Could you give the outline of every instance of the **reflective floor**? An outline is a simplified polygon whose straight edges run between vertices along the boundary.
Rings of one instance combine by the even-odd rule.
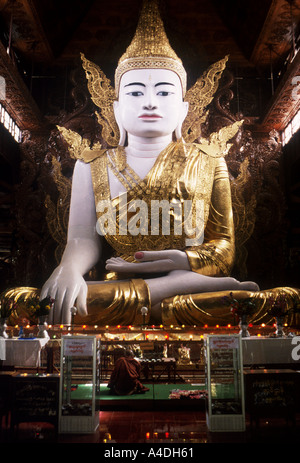
[[[181,443],[187,442],[207,443],[207,431],[204,413],[200,412],[169,411],[159,412],[144,411],[136,412],[119,412],[100,412],[100,437],[101,441],[109,442],[109,439],[116,442],[125,443],[153,443],[172,442]]]
[[[44,443],[52,442],[59,443],[96,443],[107,444],[111,443],[122,444],[151,444],[156,443],[165,445],[174,443],[193,444],[224,443],[250,443],[291,444],[296,443],[300,434],[300,416],[298,416],[294,426],[281,419],[261,419],[258,427],[251,425],[247,418],[245,432],[223,433],[209,432],[207,427],[205,413],[201,411],[101,411],[99,415],[99,427],[93,434],[60,434],[56,437],[52,426],[46,423],[21,423],[13,436],[10,432],[9,425],[3,417],[0,439],[1,443],[17,442]]]

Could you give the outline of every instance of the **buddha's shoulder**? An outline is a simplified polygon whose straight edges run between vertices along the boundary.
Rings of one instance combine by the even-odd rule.
[[[97,160],[98,159],[102,159],[106,156],[107,150],[107,149],[101,147],[101,145],[97,144],[91,147],[87,147],[82,150],[80,154],[81,155],[76,158],[86,163],[91,163]]]
[[[72,158],[82,161],[86,163],[90,163],[94,161],[99,158],[104,156],[107,150],[105,147],[104,149],[98,141],[91,146],[90,140],[81,136],[81,135],[74,131],[61,126],[57,126],[57,127],[68,146],[69,153]]]
[[[244,121],[238,121],[230,125],[223,127],[218,131],[211,134],[206,138],[200,138],[196,143],[192,143],[193,147],[203,153],[211,157],[217,158],[221,158],[227,155],[232,145],[230,142],[240,129]]]
[[[224,157],[226,153],[218,146],[214,144],[209,143],[209,140],[205,139],[201,139],[196,143],[188,143],[186,146],[186,155],[188,159],[194,159],[199,158],[199,159],[203,157],[209,159],[213,159],[220,158]]]

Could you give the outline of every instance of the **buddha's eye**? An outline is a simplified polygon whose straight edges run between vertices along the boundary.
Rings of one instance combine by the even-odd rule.
[[[130,95],[134,97],[138,97],[143,95],[143,92],[139,91],[134,91],[126,93],[126,95]]]
[[[157,95],[165,97],[170,95],[173,93],[171,92],[165,91],[161,91],[157,93]]]

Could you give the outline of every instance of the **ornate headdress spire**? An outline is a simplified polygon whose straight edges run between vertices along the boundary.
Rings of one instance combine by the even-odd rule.
[[[158,4],[158,0],[144,0],[142,9],[135,35],[130,45],[120,59],[115,74],[115,87],[117,95],[119,90],[120,79],[125,72],[134,69],[166,69],[174,71],[179,76],[183,90],[184,95],[186,91],[186,72],[181,61],[171,47],[165,32],[164,26],[159,11]]]

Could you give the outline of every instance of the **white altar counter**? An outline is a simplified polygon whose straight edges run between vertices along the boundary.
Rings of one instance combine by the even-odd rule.
[[[3,365],[15,366],[32,367],[36,367],[40,366],[40,354],[42,349],[50,339],[46,338],[36,338],[34,339],[4,339],[5,345],[5,357],[3,360]]]
[[[6,356],[5,341],[5,339],[1,337],[0,340],[0,361],[3,360],[1,361],[5,360]]]
[[[300,351],[300,337],[275,338],[250,336],[250,337],[242,339],[243,359],[243,364],[246,366],[256,365],[289,364],[299,364],[300,369],[300,361],[299,357]]]

